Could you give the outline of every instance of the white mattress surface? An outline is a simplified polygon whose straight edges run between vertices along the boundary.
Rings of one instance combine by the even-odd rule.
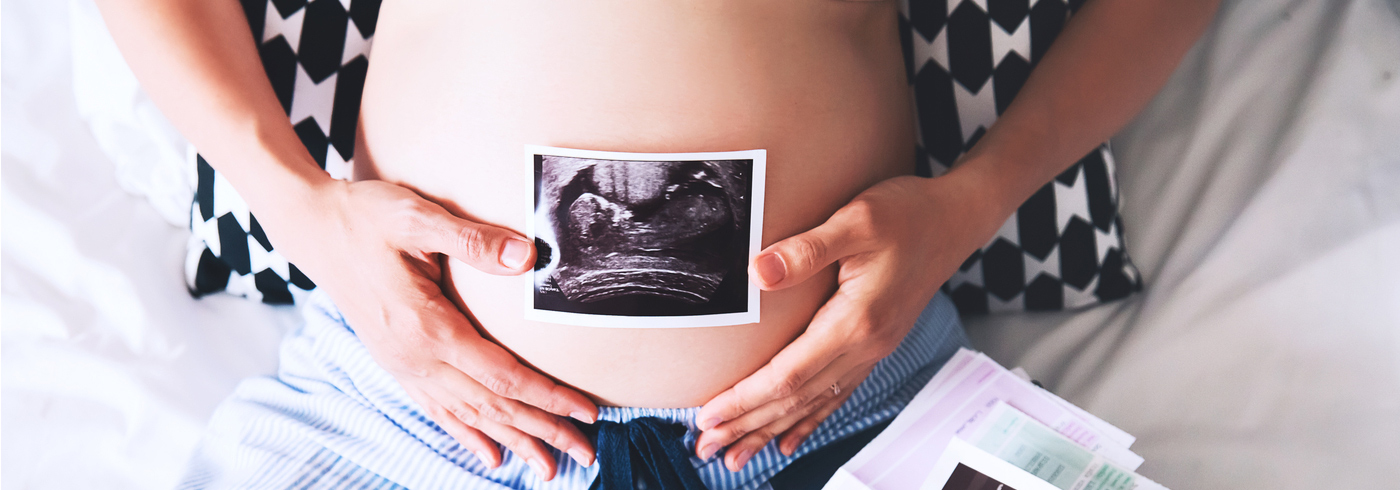
[[[1335,1],[1227,0],[1215,25],[1144,114],[1114,141],[1130,252],[1147,279],[1147,290],[1128,301],[1076,312],[985,317],[967,321],[975,344],[1008,366],[1021,365],[1061,395],[1137,435],[1146,475],[1175,489],[1400,487],[1400,247],[1400,3],[1382,0]],[[0,305],[3,441],[0,482],[6,489],[167,488],[173,485],[213,408],[242,377],[274,371],[278,338],[299,322],[294,311],[223,297],[192,300],[181,282],[186,232],[181,226],[189,191],[179,191],[182,144],[129,80],[93,21],[90,0],[6,0],[0,4],[3,132]]]

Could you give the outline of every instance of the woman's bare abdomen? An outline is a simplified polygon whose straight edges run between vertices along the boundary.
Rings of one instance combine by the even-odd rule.
[[[697,152],[768,149],[764,246],[812,228],[873,183],[912,170],[913,123],[892,2],[843,2],[831,0],[520,2],[416,0],[386,3],[380,15],[362,105],[356,175],[403,184],[465,218],[522,231],[533,195],[532,172],[522,158],[524,144],[625,152]],[[526,321],[522,278],[490,276],[453,261],[446,290],[455,292],[484,333],[539,370],[590,395],[602,404],[650,407],[698,406],[760,367],[801,332],[835,288],[834,267],[798,287],[762,294],[762,320],[759,324],[691,329],[612,329],[569,326]]]

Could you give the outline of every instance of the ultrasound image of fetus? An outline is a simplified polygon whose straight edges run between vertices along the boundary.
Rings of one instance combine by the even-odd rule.
[[[599,160],[556,156],[536,156],[538,236],[550,253],[537,264],[545,280],[537,285],[537,298],[558,295],[574,306],[558,305],[568,311],[629,315],[668,314],[659,307],[673,311],[712,305],[704,311],[744,310],[745,269],[748,252],[752,160],[657,162]]]

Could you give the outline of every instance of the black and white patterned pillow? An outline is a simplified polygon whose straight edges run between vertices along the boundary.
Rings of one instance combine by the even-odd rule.
[[[334,178],[345,179],[350,176],[359,106],[368,63],[368,55],[381,0],[241,0],[267,75],[297,134],[318,164]],[[223,291],[274,304],[292,304],[316,286],[274,249],[240,195],[200,156],[196,156],[197,187],[191,211],[191,239],[186,264],[186,280],[191,293],[197,296]]]
[[[1121,298],[1141,288],[1140,278],[1125,253],[1111,153],[1105,144],[1089,154],[1030,198],[985,247],[974,254],[945,286],[963,313],[1015,310],[1057,310]],[[1010,101],[1080,1],[1044,0],[905,0],[900,21],[909,77],[917,104],[920,141],[916,171],[925,176],[939,175],[982,135]],[[242,0],[269,79],[302,140],[321,166],[337,179],[349,177],[358,109],[380,0]],[[272,303],[293,303],[315,285],[276,252],[241,198],[202,158],[197,158],[198,186],[192,212],[192,237],[186,272],[190,290],[197,295],[225,291]]]
[[[1141,288],[1141,278],[1126,254],[1112,154],[1106,143],[1098,147],[1038,191],[1006,221],[991,242],[973,254],[944,286],[962,313],[1026,310],[1039,311],[1066,309],[1122,298]],[[902,5],[901,30],[909,77],[916,102],[920,144],[916,172],[931,177],[943,173],[978,140],[1008,106],[1081,0],[905,0]]]

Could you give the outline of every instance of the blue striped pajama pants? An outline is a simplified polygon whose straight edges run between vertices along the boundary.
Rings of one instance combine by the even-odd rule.
[[[324,292],[315,292],[305,308],[306,324],[283,340],[277,376],[246,379],[216,410],[179,488],[202,488],[509,489],[586,489],[597,476],[599,464],[585,468],[556,450],[558,473],[551,482],[540,481],[524,460],[505,450],[502,466],[491,470],[434,423],[387,372],[378,366]],[[773,442],[757,453],[739,473],[726,471],[721,458],[691,459],[702,481],[712,490],[767,488],[767,481],[796,458],[894,417],[957,349],[968,343],[951,301],[941,292],[926,307],[905,339],[801,446],[792,457],[782,455]],[[688,429],[683,443],[693,451],[698,407],[678,409],[600,407],[600,419],[619,422],[650,416],[682,424]]]

